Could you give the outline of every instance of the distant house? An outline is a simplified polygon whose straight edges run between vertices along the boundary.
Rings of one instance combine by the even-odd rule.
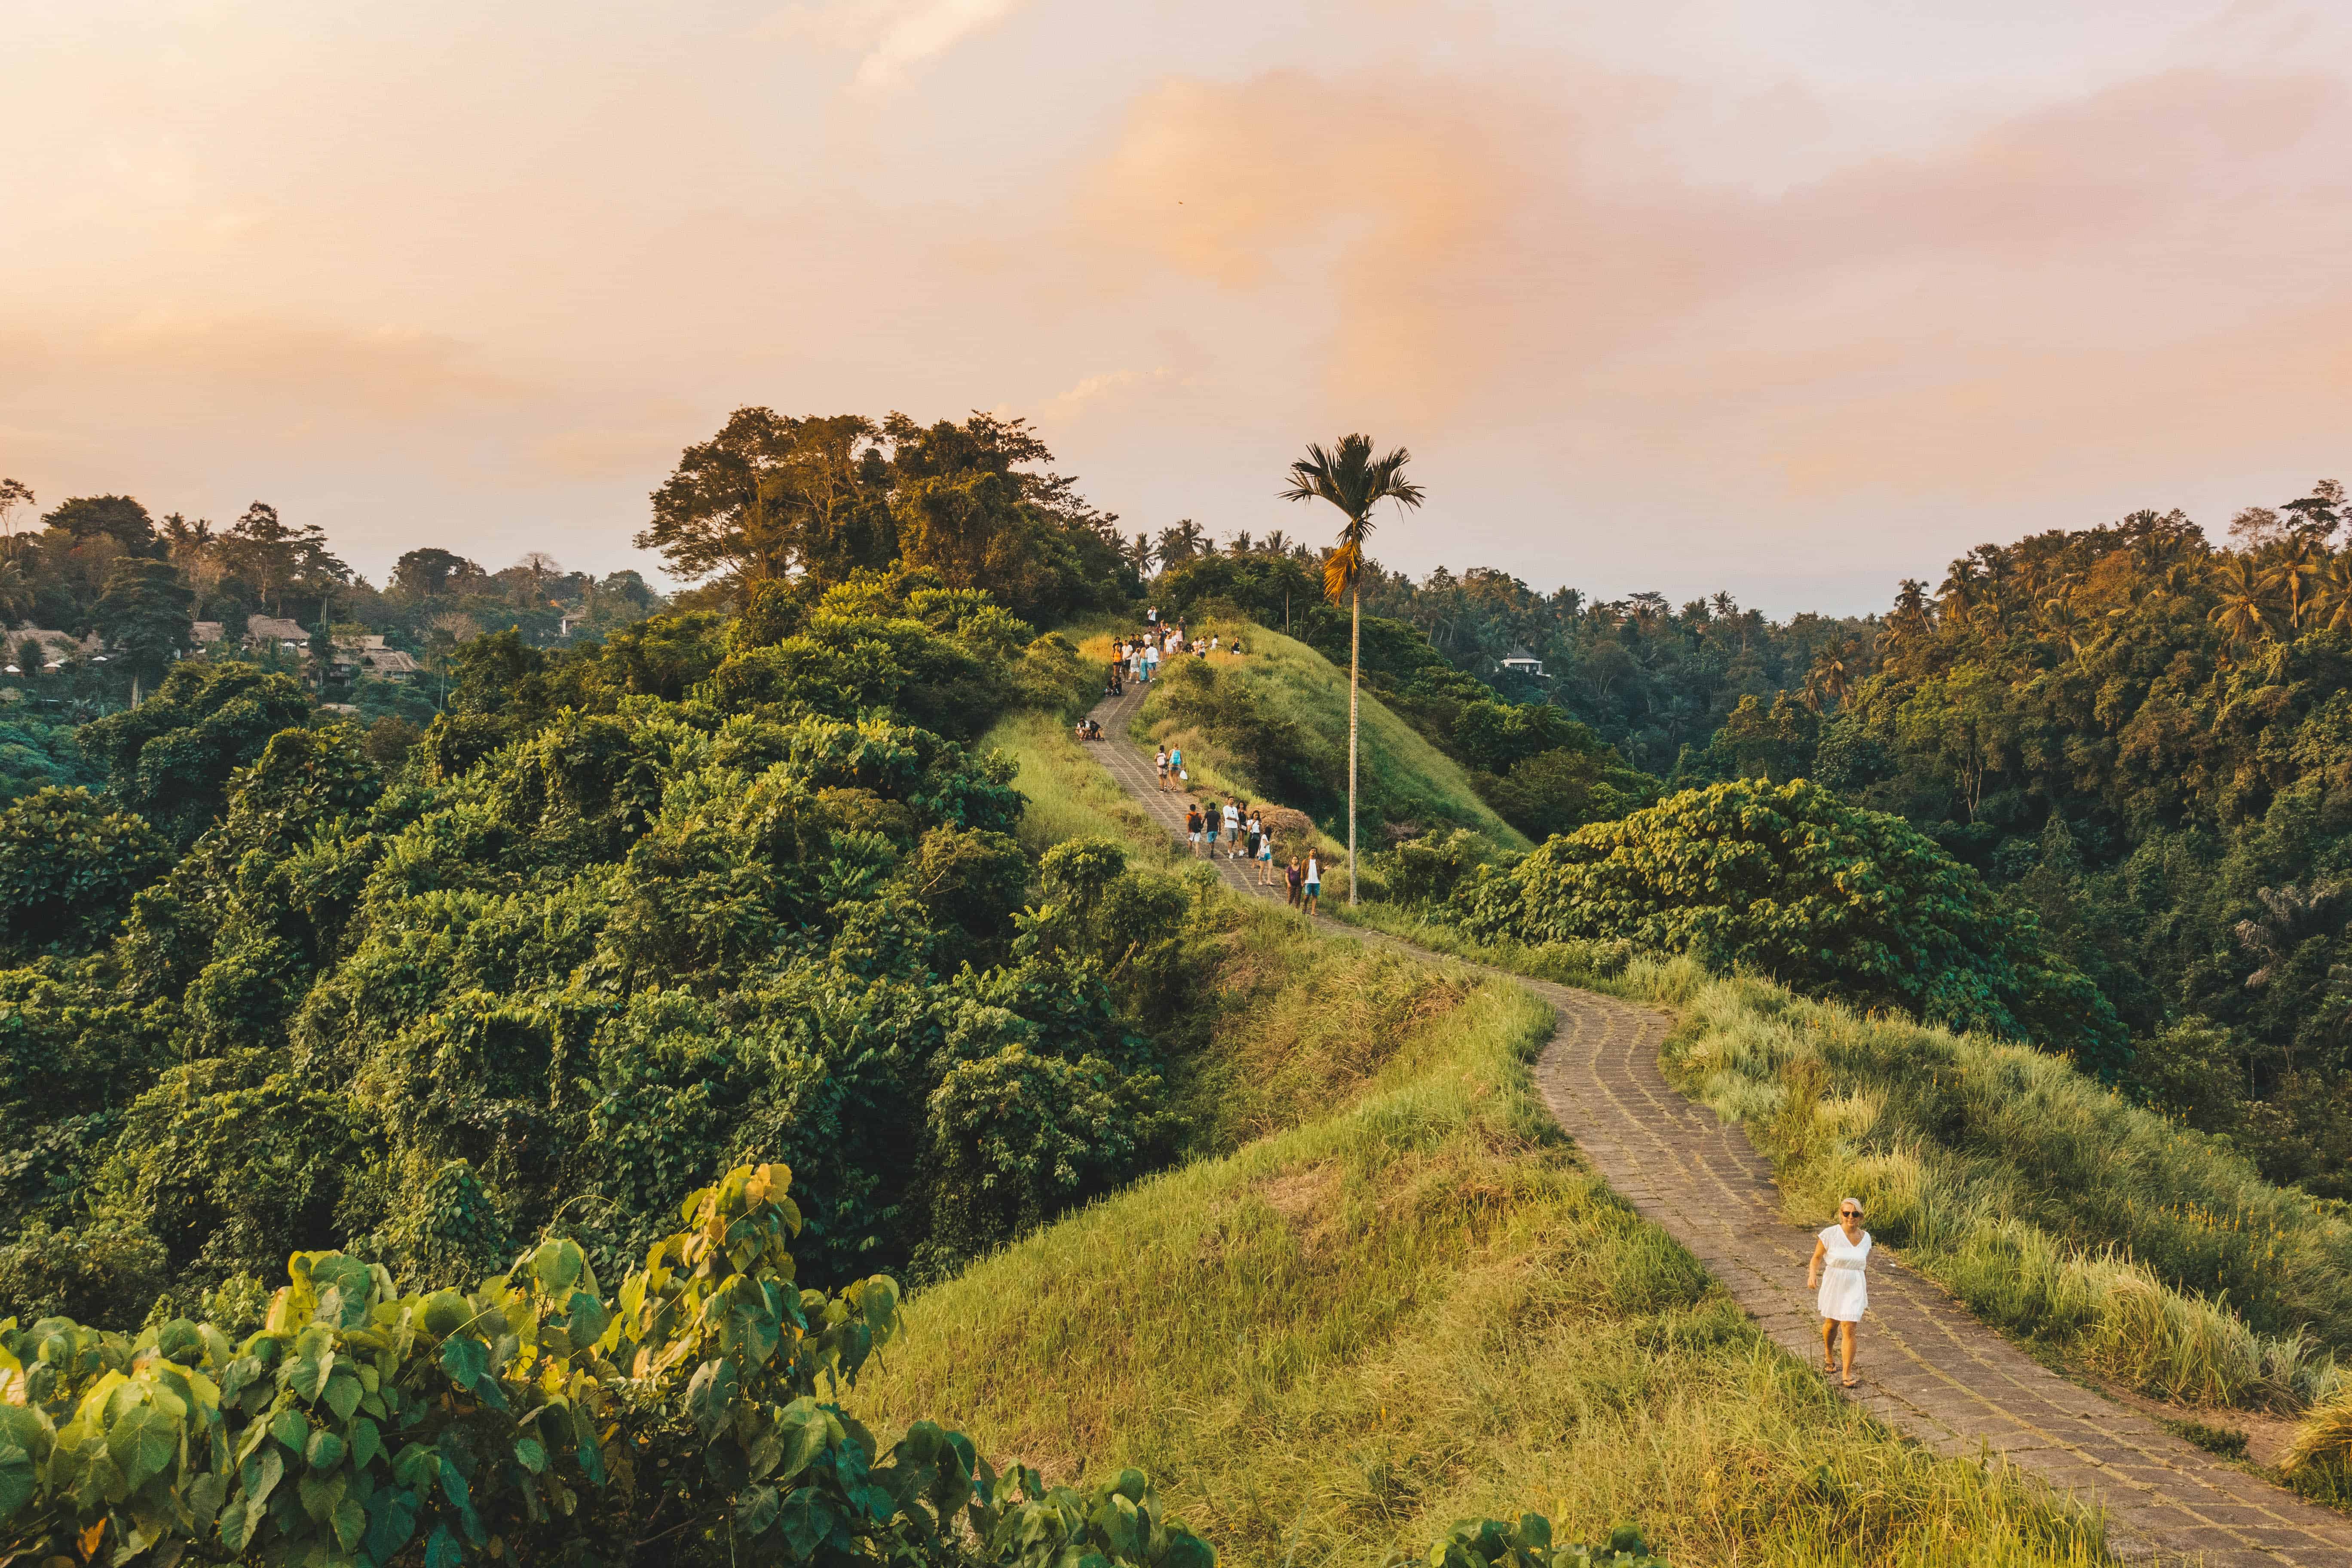
[[[221,641],[224,634],[224,623],[216,621],[196,621],[192,624],[192,641],[199,650],[207,650]]]
[[[1498,662],[1503,671],[1517,673],[1536,679],[1546,679],[1543,661],[1532,656],[1527,649],[1516,649]]]
[[[248,647],[258,647],[275,644],[287,647],[299,648],[307,647],[310,633],[293,619],[276,616],[253,616],[248,618],[245,640]]]
[[[27,627],[0,633],[0,641],[5,641],[5,658],[0,659],[7,673],[34,675],[59,668],[71,658],[100,656],[104,642],[95,633],[79,639],[61,631]],[[20,669],[22,649],[27,641],[38,641],[42,649],[41,668]]]
[[[334,640],[333,664],[336,669],[354,679],[384,680],[393,683],[404,683],[412,679],[422,668],[414,656],[405,651],[386,647],[383,636],[373,634],[337,637]]]

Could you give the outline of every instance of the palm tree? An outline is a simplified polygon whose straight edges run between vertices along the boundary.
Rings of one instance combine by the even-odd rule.
[[[2352,548],[2331,558],[2313,586],[2310,605],[2310,618],[2315,628],[2324,630],[2352,630]]]
[[[2233,645],[2272,634],[2274,623],[2273,612],[2266,595],[2267,583],[2247,556],[2233,553],[2225,555],[2213,576],[2218,600],[2208,618]]]
[[[1261,548],[1268,554],[1274,556],[1286,555],[1290,551],[1292,542],[1285,531],[1276,530],[1265,534],[1261,542]]]
[[[2298,629],[2305,617],[2311,586],[2328,563],[2328,553],[2320,539],[2308,532],[2296,532],[2279,545],[2262,578],[2266,586],[2284,593],[2288,626]]]
[[[1194,559],[1207,552],[1212,543],[1200,525],[1187,518],[1162,531],[1157,542],[1157,553],[1163,565],[1173,566]]]
[[[1336,605],[1345,595],[1351,609],[1348,830],[1349,905],[1357,904],[1357,809],[1360,727],[1360,578],[1365,562],[1364,543],[1371,529],[1370,512],[1382,500],[1393,500],[1402,508],[1418,508],[1423,498],[1422,488],[1402,477],[1411,454],[1402,447],[1375,458],[1371,438],[1358,432],[1343,436],[1333,451],[1311,443],[1306,458],[1290,466],[1291,485],[1281,493],[1288,500],[1325,500],[1339,510],[1346,521],[1323,566],[1326,596]]]

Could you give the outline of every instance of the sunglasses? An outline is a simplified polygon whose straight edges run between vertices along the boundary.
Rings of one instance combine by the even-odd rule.
[[[1840,1210],[1840,1217],[1861,1217],[1862,1210],[1853,1208]]]

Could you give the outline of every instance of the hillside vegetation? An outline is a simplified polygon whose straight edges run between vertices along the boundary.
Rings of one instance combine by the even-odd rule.
[[[1197,636],[1242,637],[1247,656],[1171,658],[1150,689],[1139,721],[1139,740],[1181,744],[1209,769],[1197,782],[1229,785],[1255,800],[1269,800],[1304,809],[1343,840],[1349,706],[1347,672],[1305,644],[1245,622],[1202,622],[1191,627]],[[1384,822],[1470,828],[1503,849],[1526,850],[1529,841],[1480,798],[1463,768],[1370,693],[1360,701],[1360,835],[1370,838]],[[1084,651],[1108,658],[1108,648],[1090,641]]]
[[[1276,910],[1240,909],[1206,983],[1224,998],[1208,1058],[1227,1064],[1203,1102],[1226,1108],[1196,1162],[1099,1202],[920,1294],[867,1394],[890,1419],[949,1407],[983,1450],[1040,1455],[1048,1473],[1073,1474],[1081,1463],[1139,1466],[1231,1562],[1268,1564],[1377,1562],[1456,1518],[1533,1505],[1580,1529],[1637,1517],[1675,1563],[2088,1563],[2101,1559],[2096,1521],[2067,1517],[2005,1479],[1896,1443],[1768,1342],[1679,1247],[1633,1215],[1575,1156],[1530,1093],[1526,1066],[1550,1029],[1549,1011],[1517,990],[1308,936]]]

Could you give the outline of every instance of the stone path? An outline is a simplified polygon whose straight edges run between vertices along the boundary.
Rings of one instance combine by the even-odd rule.
[[[2126,1562],[2352,1567],[2352,1521],[2211,1458],[2140,1415],[2056,1376],[1984,1326],[1940,1288],[1888,1258],[1874,1258],[1855,1400],[1880,1420],[1943,1457],[2003,1458],[2062,1493],[2107,1510],[2109,1552]],[[1669,1016],[1596,994],[1507,974],[1553,1006],[1559,1025],[1536,1066],[1536,1084],[1557,1120],[1619,1194],[1691,1251],[1774,1340],[1810,1366],[1820,1364],[1819,1321],[1803,1284],[1812,1233],[1785,1222],[1769,1167],[1738,1127],[1685,1099],[1665,1081],[1658,1063]],[[1133,688],[1094,710],[1108,737],[1095,747],[1105,767],[1156,820],[1181,837],[1185,796],[1159,790],[1150,753],[1126,737],[1143,691]],[[1441,962],[1459,962],[1364,929],[1319,921],[1330,932]],[[1257,889],[1241,863],[1217,859],[1220,877],[1245,894],[1280,898],[1282,889]]]

